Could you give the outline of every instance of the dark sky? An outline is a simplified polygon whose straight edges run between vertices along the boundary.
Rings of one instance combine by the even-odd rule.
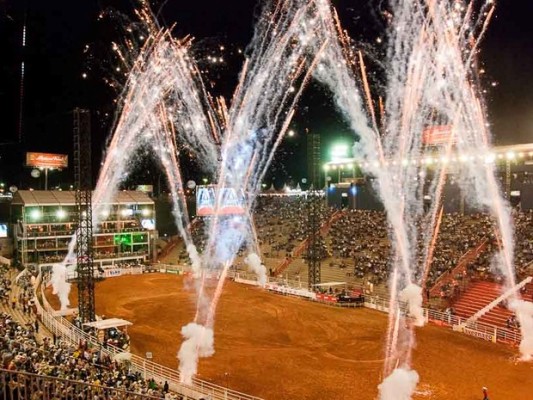
[[[103,77],[110,77],[113,61],[109,50],[111,40],[119,40],[120,30],[108,21],[98,21],[97,15],[110,7],[126,15],[131,15],[133,0],[0,0],[0,33],[1,37],[0,104],[0,180],[23,186],[31,182],[28,169],[23,171],[21,180],[13,171],[14,165],[21,167],[23,150],[71,153],[71,110],[77,106],[90,108],[93,114],[93,154],[101,154],[110,131],[114,110],[112,99],[116,96],[103,82]],[[482,47],[481,61],[487,71],[487,103],[496,144],[533,142],[533,26],[530,19],[533,14],[533,2],[524,0],[501,1]],[[177,24],[174,32],[178,37],[190,33],[195,37],[200,52],[215,51],[220,43],[227,47],[227,63],[211,74],[215,92],[228,96],[234,86],[242,60],[234,51],[239,48],[245,48],[251,37],[254,18],[258,11],[256,1],[240,0],[201,0],[193,1],[173,0],[159,1],[161,21],[166,25]],[[308,91],[299,108],[294,124],[297,135],[286,142],[278,159],[276,174],[283,180],[291,178],[298,180],[306,175],[295,154],[300,154],[305,150],[304,131],[320,132],[325,142],[340,135],[349,135],[349,131],[339,115],[334,111],[329,97],[314,85]],[[378,11],[384,1],[334,0],[344,25],[354,38],[373,43],[382,26]],[[24,141],[22,147],[5,143],[17,142],[20,92],[20,63],[25,60],[24,112],[23,125]],[[25,11],[27,23],[27,46],[22,52],[20,45]],[[56,174],[56,181],[70,181],[69,173]],[[89,79],[82,79],[82,73],[89,71]],[[90,44],[91,52],[83,51],[86,44]],[[493,88],[488,85],[492,80],[499,84]]]

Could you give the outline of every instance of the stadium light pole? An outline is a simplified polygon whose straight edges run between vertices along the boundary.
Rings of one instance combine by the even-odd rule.
[[[328,181],[328,172],[330,168],[329,165],[325,164],[323,168],[324,168],[325,174],[324,172],[325,182],[324,186],[326,186]]]

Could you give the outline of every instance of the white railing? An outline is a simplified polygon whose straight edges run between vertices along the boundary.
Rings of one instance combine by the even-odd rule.
[[[464,333],[471,336],[494,342],[517,343],[521,342],[521,336],[520,331],[477,322],[470,322],[465,318],[460,317],[444,312],[436,310],[424,308],[424,313],[426,321],[449,327],[456,331]],[[388,313],[389,309],[389,300],[374,296],[365,296],[365,306],[371,308]]]
[[[199,379],[193,378],[193,384],[189,386],[180,382],[180,375],[178,371],[158,364],[133,354],[130,361],[132,369],[142,374],[145,379],[152,378],[158,382],[167,381],[171,390],[185,396],[185,400],[192,399],[198,399],[207,396],[214,400],[261,400],[260,398],[248,395],[205,381]],[[55,317],[51,314],[54,311],[47,301],[44,292],[44,287],[47,281],[47,277],[42,279],[40,277],[37,281],[42,281],[40,287],[40,300],[35,291],[35,301],[38,313],[41,317],[42,322],[53,334],[74,345],[78,345],[82,340],[108,354],[111,358],[115,355],[123,352],[123,350],[110,345],[104,347],[98,342],[96,338],[88,334],[72,324],[63,317]]]
[[[259,400],[259,398],[247,395],[195,378],[191,387],[180,383],[180,376],[178,371],[158,364],[136,355],[131,355],[131,369],[140,372],[145,379],[152,378],[158,382],[167,381],[171,390],[184,396],[185,400],[192,399],[197,399],[207,396],[214,400]],[[435,310],[423,309],[426,321],[449,327],[456,331],[485,340],[494,342],[519,343],[521,339],[519,331],[494,326],[477,322],[469,322],[465,319]],[[62,317],[52,317],[53,310],[46,300],[44,293],[45,278],[40,291],[42,303],[36,298],[36,304],[43,323],[50,331],[72,344],[77,346],[81,339],[107,353],[111,357],[123,351],[120,349],[109,345],[104,348],[96,339],[81,330]],[[365,306],[388,313],[389,300],[378,296],[367,296],[365,298]],[[305,282],[296,281],[279,278],[270,278],[268,282],[299,289],[306,287]],[[190,266],[156,264],[156,268],[175,271],[182,273],[190,271]],[[228,276],[234,278],[238,277],[250,281],[256,281],[256,275],[242,271],[230,271]],[[404,314],[406,308],[402,307],[402,311]],[[42,281],[40,276],[38,282]]]
[[[516,344],[521,341],[521,335],[519,330],[505,328],[483,323],[472,321],[440,311],[426,308],[424,310],[426,321],[447,326],[456,331],[464,333],[468,335],[495,342],[515,343]],[[365,307],[388,313],[389,311],[389,300],[388,296],[372,295],[365,294]],[[307,283],[280,277],[269,277],[268,282],[295,289],[307,289]],[[238,277],[240,282],[252,281],[256,281],[257,277],[255,274],[244,271],[228,271],[228,277],[234,279]],[[170,265],[165,265],[165,268],[176,270],[181,273],[190,271],[190,267],[186,266]],[[350,304],[326,303],[335,306],[343,306],[350,307]],[[407,308],[405,304],[399,304],[404,314]]]

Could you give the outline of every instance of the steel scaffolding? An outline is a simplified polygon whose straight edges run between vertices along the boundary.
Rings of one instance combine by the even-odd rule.
[[[94,321],[95,317],[94,263],[93,242],[92,208],[91,151],[91,136],[90,111],[77,108],[74,111],[73,129],[74,149],[75,196],[77,215],[76,245],[78,300],[79,317],[82,323]]]
[[[320,191],[309,191],[307,195],[307,240],[308,240],[306,257],[308,266],[308,281],[309,289],[313,290],[316,284],[321,283],[321,242],[320,233],[322,214],[323,193]]]

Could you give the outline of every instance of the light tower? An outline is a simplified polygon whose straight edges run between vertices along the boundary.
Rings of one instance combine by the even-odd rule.
[[[90,111],[76,108],[73,113],[74,164],[75,186],[75,195],[77,216],[76,243],[78,300],[79,317],[82,323],[95,321],[95,304],[93,248],[92,203],[91,152],[91,138]]]

